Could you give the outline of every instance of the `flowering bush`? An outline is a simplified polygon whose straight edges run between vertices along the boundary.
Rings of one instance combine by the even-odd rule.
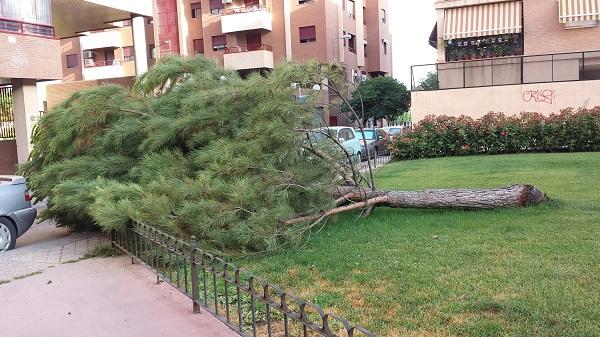
[[[396,139],[391,148],[393,154],[396,159],[412,159],[483,154],[501,154],[525,152],[531,152],[600,151],[600,106],[592,109],[564,109],[559,113],[546,116],[539,113],[523,113],[519,115],[507,116],[502,113],[490,113],[476,120],[466,116],[457,117],[441,116],[428,116],[416,125],[413,130]]]

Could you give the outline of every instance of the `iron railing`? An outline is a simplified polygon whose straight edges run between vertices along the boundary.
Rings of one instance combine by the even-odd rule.
[[[249,6],[233,8],[224,10],[223,9],[222,15],[228,15],[244,13],[263,11],[266,12],[270,12],[269,8],[265,6],[261,5],[247,5]]]
[[[84,62],[84,67],[87,68],[99,67],[110,66],[115,66],[122,65],[126,62],[129,62],[134,60],[134,56],[128,56],[123,58],[123,60],[118,59],[99,61],[88,61]]]
[[[416,91],[467,88],[508,85],[594,80],[600,80],[600,50],[594,51],[516,56],[453,62],[417,65],[411,67],[411,90]],[[420,84],[429,77],[438,79],[438,87],[424,87]]]
[[[52,26],[31,23],[20,21],[0,18],[0,31],[12,33],[16,34],[36,36],[55,38],[55,34],[54,27]]]
[[[12,88],[9,86],[0,86],[0,139],[13,139],[16,137],[14,123],[13,101],[12,98]]]
[[[368,170],[369,163],[372,169],[376,169],[386,164],[392,160],[391,151],[386,148],[381,149],[377,149],[377,151],[374,149],[369,149],[369,156],[367,156],[366,151],[362,156],[360,166],[360,170]]]
[[[265,44],[255,44],[257,45],[238,46],[225,48],[225,54],[241,53],[243,52],[256,51],[261,50],[272,51],[272,46]]]
[[[286,336],[365,337],[376,337],[373,333],[362,327],[353,325],[346,320],[333,314],[327,314],[319,307],[303,300],[239,268],[222,258],[198,248],[195,241],[188,242],[178,239],[150,226],[139,224],[135,224],[123,231],[114,231],[111,238],[114,245],[124,251],[132,257],[132,262],[138,261],[157,274],[157,281],[163,280],[191,299],[194,313],[199,313],[202,307],[242,336],[263,337]]]

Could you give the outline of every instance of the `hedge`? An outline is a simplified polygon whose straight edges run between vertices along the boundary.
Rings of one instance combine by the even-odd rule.
[[[469,117],[429,116],[414,126],[412,130],[397,138],[391,146],[391,150],[394,158],[400,160],[484,154],[505,154],[527,152],[571,152],[600,151],[600,106],[590,109],[565,109],[560,112],[546,116],[539,113],[523,113],[519,115],[507,116],[502,113],[489,113],[479,119],[473,119]]]

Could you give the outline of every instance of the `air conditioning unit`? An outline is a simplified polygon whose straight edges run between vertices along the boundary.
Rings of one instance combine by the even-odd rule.
[[[233,0],[222,0],[222,3],[225,4],[229,4],[233,3]]]
[[[83,53],[83,58],[86,59],[90,59],[94,58],[94,51],[90,50],[85,50]]]
[[[367,75],[366,74],[362,74],[361,76],[361,80],[364,81],[368,80],[367,79]]]
[[[90,58],[86,58],[85,60],[84,58],[84,63],[86,67],[91,67],[95,65],[95,61],[94,60]]]

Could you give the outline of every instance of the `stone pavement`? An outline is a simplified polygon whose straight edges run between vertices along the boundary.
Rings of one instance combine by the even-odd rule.
[[[124,255],[116,258],[94,258],[68,264],[60,264],[40,274],[12,281],[6,284],[0,284],[0,297],[2,301],[0,308],[0,321],[5,322],[0,329],[0,336],[21,337],[41,336],[48,337],[139,337],[186,337],[190,336],[207,337],[232,337],[239,336],[210,314],[204,311],[198,314],[192,314],[192,302],[177,290],[165,283],[157,284],[155,275],[139,264],[131,264],[131,259]]]
[[[98,232],[82,232],[72,233],[64,228],[57,228],[52,221],[44,221],[35,224],[21,237],[17,241],[15,249],[2,254],[0,254],[0,281],[9,281],[15,278],[33,273],[42,271],[49,267],[53,267],[61,263],[70,262],[79,259],[99,245],[109,243],[108,239]],[[44,209],[45,205],[38,205],[38,212]]]

